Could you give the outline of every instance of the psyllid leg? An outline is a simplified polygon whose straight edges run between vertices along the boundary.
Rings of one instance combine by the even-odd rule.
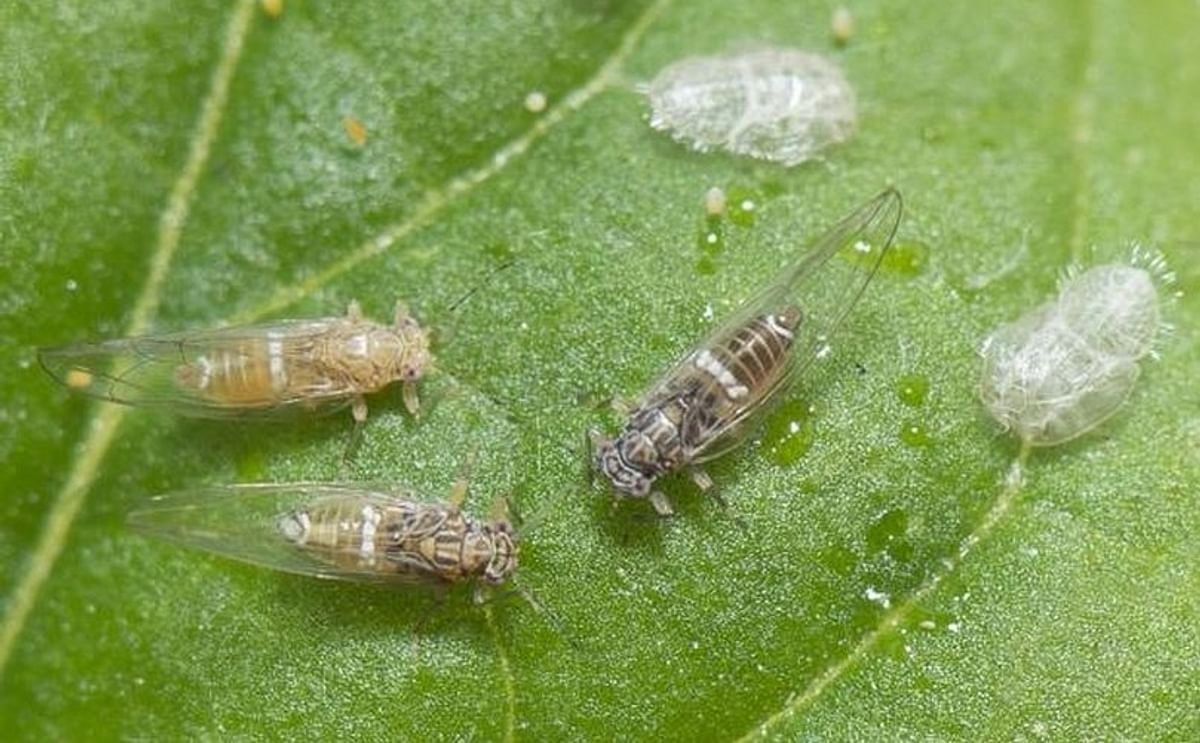
[[[581,649],[578,643],[566,630],[562,622],[554,613],[550,611],[537,599],[532,590],[520,583],[513,582],[513,589],[515,594],[524,599],[537,614],[545,619],[550,626],[575,650]]]
[[[352,461],[357,450],[361,444],[362,438],[363,424],[356,422],[353,427],[342,458],[343,474],[347,474],[346,469]]]
[[[368,409],[366,401],[362,395],[357,395],[352,398],[351,412],[355,423],[359,425],[365,424],[368,417]]]
[[[343,457],[343,466],[348,465],[357,449],[361,443],[363,431],[368,414],[367,406],[365,400],[362,396],[355,396],[352,400],[351,412],[354,420],[354,424]]]
[[[448,501],[451,506],[456,509],[460,509],[465,501],[469,486],[466,477],[459,477],[451,487],[448,497]]]
[[[520,516],[516,513],[510,498],[504,495],[498,495],[492,502],[489,512],[489,519],[493,522],[498,522],[521,523]]]
[[[414,656],[419,656],[421,649],[420,636],[423,632],[444,609],[447,595],[446,588],[440,584],[433,585],[432,603],[422,611],[412,628],[412,649]]]
[[[701,490],[705,494],[713,499],[722,509],[729,509],[728,503],[721,495],[710,476],[700,466],[694,466],[689,469],[690,475],[693,481]]]
[[[402,301],[398,300],[395,305],[394,310],[394,328],[400,329],[407,327],[416,327],[418,324],[411,314],[406,304]]]
[[[404,382],[402,388],[402,395],[405,407],[414,418],[420,418],[420,406],[416,382]]]
[[[585,447],[586,455],[584,463],[588,480],[589,486],[594,486],[595,482],[596,462],[596,451],[601,447],[608,443],[608,440],[599,429],[591,428],[586,431],[585,438]]]
[[[720,493],[720,489],[716,488],[714,484],[707,474],[697,468],[692,468],[692,475],[693,479],[706,495],[712,499],[722,510],[725,514],[730,516],[738,526],[743,528],[747,525],[743,518],[735,514],[730,507],[729,503]]]
[[[594,455],[595,450],[607,442],[607,439],[599,429],[595,428],[589,428],[586,432],[586,437],[587,449],[589,457]]]
[[[448,497],[449,504],[456,509],[460,509],[465,501],[469,485],[469,481],[478,457],[476,451],[472,450],[468,455],[461,468],[459,475],[451,487]]]
[[[649,500],[653,508],[658,515],[662,517],[669,517],[674,515],[673,507],[667,497],[661,491],[655,490],[649,494]]]
[[[723,509],[727,511],[729,510],[729,504],[719,492],[719,491],[715,489],[705,490],[705,494],[711,498]]]
[[[454,485],[450,485],[450,496],[446,499],[450,504],[450,508],[457,510],[462,509],[462,504],[467,502],[467,473],[463,473],[454,481]]]

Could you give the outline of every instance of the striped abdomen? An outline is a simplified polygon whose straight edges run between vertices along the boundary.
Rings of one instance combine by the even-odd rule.
[[[214,348],[204,355],[197,356],[193,362],[180,367],[176,375],[179,384],[209,399],[232,405],[252,407],[270,405],[278,402],[291,385],[290,367],[295,367],[295,349],[289,348],[288,339],[278,334],[271,333],[262,337],[238,339],[232,343]]]
[[[319,560],[348,569],[371,569],[383,574],[390,573],[453,581],[482,573],[494,554],[494,544],[489,534],[457,510],[438,505],[408,503],[382,507],[359,499],[348,498],[332,500],[285,516],[279,523],[280,532],[288,540]]]
[[[695,370],[705,381],[700,399],[707,407],[721,409],[728,407],[742,408],[756,400],[771,387],[785,368],[794,337],[794,332],[803,317],[800,308],[790,304],[780,312],[756,317],[749,321],[721,343],[697,352],[692,361]]]
[[[291,335],[279,332],[268,332],[260,337],[240,338],[224,344],[215,345],[189,363],[178,368],[175,379],[179,385],[209,400],[236,407],[268,407],[296,397],[311,397],[347,388],[346,380],[333,380],[325,358],[320,355],[322,335]],[[361,346],[366,343],[355,336]]]
[[[398,533],[408,528],[420,517],[418,509],[409,505],[379,506],[365,499],[351,498],[334,498],[288,514],[279,520],[279,529],[282,536],[317,559],[344,568],[373,568],[381,563],[389,550],[394,549]]]

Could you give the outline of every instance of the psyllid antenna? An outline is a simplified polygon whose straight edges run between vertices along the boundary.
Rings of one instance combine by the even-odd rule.
[[[562,639],[575,650],[580,650],[581,646],[566,630],[565,626],[559,618],[552,612],[538,599],[530,588],[521,581],[510,581],[511,590],[517,594],[533,608]]]
[[[536,516],[533,520],[525,520],[518,513],[510,497],[502,496],[494,500],[489,516],[493,524],[511,524],[514,541],[520,544],[532,530],[544,522],[544,518]],[[578,645],[566,630],[560,619],[543,604],[533,591],[523,580],[518,580],[514,577],[510,577],[508,583],[508,591],[496,597],[515,594],[528,603],[533,610],[545,619],[550,626],[573,648],[579,649]],[[545,514],[545,509],[539,513]]]
[[[487,274],[483,281],[475,285],[454,302],[447,308],[449,312],[454,312],[483,286],[498,274],[512,267],[517,261],[511,260],[497,267]]]
[[[455,314],[460,307],[464,304],[482,288],[488,284],[498,274],[512,267],[517,261],[511,260],[491,270],[486,276],[447,307],[447,314]],[[444,329],[438,328],[431,329],[436,345],[442,346],[449,342],[455,336],[461,316],[456,316],[452,323]]]

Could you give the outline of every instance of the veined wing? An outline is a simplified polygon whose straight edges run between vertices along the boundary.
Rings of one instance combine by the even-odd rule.
[[[351,392],[342,383],[326,378],[291,384],[274,396],[251,404],[214,393],[208,383],[224,371],[243,363],[245,369],[272,364],[272,352],[284,363],[304,353],[318,338],[343,321],[340,317],[280,322],[72,344],[39,350],[39,360],[48,373],[70,390],[108,401],[140,407],[162,409],[190,416],[220,418],[270,415],[303,403],[343,402]]]
[[[799,310],[799,322],[791,331],[793,338],[782,367],[760,389],[754,389],[705,427],[706,432],[696,449],[688,453],[695,464],[712,459],[737,445],[755,426],[755,415],[766,412],[768,402],[823,353],[864,291],[892,243],[903,209],[899,192],[889,187],[856,209],[818,239],[765,286],[713,330],[650,388],[638,404],[639,408],[654,406],[674,395],[686,394],[697,386],[696,358],[706,350],[722,347],[750,323],[760,317]],[[693,415],[705,415],[702,405],[692,405]],[[846,252],[846,260],[833,259],[839,252]]]
[[[354,486],[316,483],[267,484],[216,486],[160,495],[129,515],[128,522],[133,529],[168,541],[270,569],[316,577],[371,583],[433,582],[437,578],[400,559],[392,564],[382,552],[374,566],[361,562],[362,528],[332,549],[317,548],[315,537],[303,545],[298,537],[300,529],[333,528],[337,523],[329,523],[330,514],[344,514],[344,521],[379,514],[383,517],[370,528],[377,533],[399,530],[396,541],[419,538],[437,532],[451,508],[421,498],[415,491],[400,488],[382,492]]]

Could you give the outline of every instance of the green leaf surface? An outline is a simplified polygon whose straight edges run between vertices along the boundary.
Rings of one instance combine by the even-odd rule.
[[[4,259],[0,346],[0,727],[9,739],[235,737],[438,739],[656,738],[1193,739],[1200,735],[1200,399],[1197,395],[1200,267],[1200,5],[1190,2],[854,3],[857,34],[843,49],[831,41],[828,4],[809,2],[650,2],[287,3],[277,19],[252,2],[119,2],[8,2],[0,12],[0,246]],[[339,314],[353,297],[381,319],[399,296],[440,333],[440,375],[422,383],[427,415],[415,423],[392,390],[377,397],[351,479],[403,481],[440,498],[474,452],[469,509],[482,515],[493,495],[507,493],[540,524],[524,542],[521,577],[566,628],[566,639],[519,599],[474,606],[466,589],[446,598],[280,575],[137,537],[123,527],[124,513],[152,494],[204,484],[336,479],[350,421],[341,415],[282,425],[188,421],[71,398],[37,368],[36,345],[273,318]],[[679,479],[667,485],[680,517],[657,522],[635,503],[613,511],[585,476],[584,430],[618,425],[603,401],[636,394],[700,334],[838,217],[890,182],[905,193],[904,256],[879,274],[820,373],[808,377],[761,437],[711,466],[728,512]],[[1066,265],[1121,259],[1131,239],[1161,247],[1184,294],[1168,311],[1177,328],[1118,416],[1081,440],[1032,454],[1012,479],[1019,446],[996,429],[975,400],[979,340],[1049,295]],[[860,133],[821,162],[790,169],[687,150],[649,127],[636,85],[676,59],[769,43],[827,53],[841,64],[860,96]],[[703,194],[713,185],[757,202],[753,217],[727,220],[715,256],[700,250]],[[538,114],[523,103],[536,90],[550,103]],[[365,142],[346,133],[347,116],[364,124]],[[798,420],[801,439],[776,440]]]

